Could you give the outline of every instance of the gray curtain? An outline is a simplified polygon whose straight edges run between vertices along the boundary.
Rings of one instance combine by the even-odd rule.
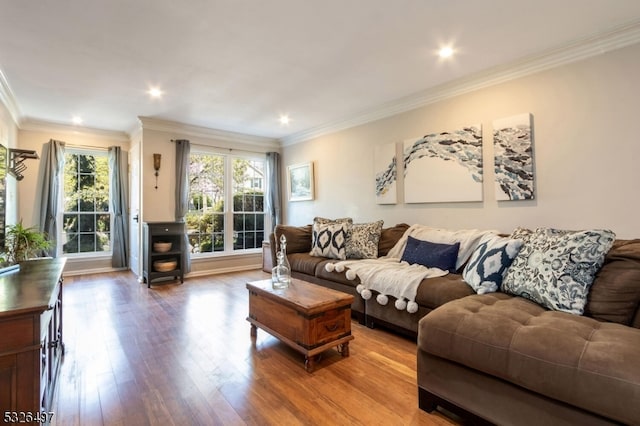
[[[116,268],[124,268],[129,266],[129,245],[128,200],[128,187],[127,183],[128,177],[127,169],[128,165],[127,157],[127,153],[117,146],[113,146],[108,149],[110,175],[111,207],[114,216],[112,234],[112,266]]]
[[[41,192],[40,215],[39,227],[42,232],[46,233],[48,240],[53,241],[58,237],[58,225],[57,221],[58,211],[61,174],[63,173],[64,165],[64,142],[51,139],[48,143],[43,145],[42,160],[41,167],[43,167],[42,179],[39,186]],[[49,256],[57,257],[57,244],[53,244],[51,248],[45,253]]]
[[[187,140],[175,140],[176,150],[176,168],[175,211],[175,217],[177,222],[185,222],[185,217],[188,211],[188,205],[189,183],[188,178],[190,159],[190,142]],[[185,254],[183,257],[184,261],[183,269],[186,273],[191,271],[191,262],[188,236],[185,233],[184,240]]]
[[[266,188],[266,209],[271,221],[272,228],[281,223],[282,219],[281,206],[281,165],[279,152],[268,152],[266,155],[266,171],[265,171],[267,183]]]

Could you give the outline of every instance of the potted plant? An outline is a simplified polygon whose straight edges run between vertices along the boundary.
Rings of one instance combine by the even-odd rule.
[[[41,256],[43,250],[47,250],[52,247],[52,242],[47,239],[45,233],[39,231],[34,227],[24,227],[21,221],[13,225],[7,227],[5,247],[5,259],[7,264],[15,264],[31,258]]]

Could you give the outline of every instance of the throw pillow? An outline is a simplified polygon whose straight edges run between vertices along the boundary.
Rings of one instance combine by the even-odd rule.
[[[460,243],[449,244],[435,243],[428,241],[419,240],[408,235],[405,249],[402,256],[401,261],[405,261],[411,264],[419,264],[429,268],[438,268],[446,271],[455,272],[456,268],[456,264]]]
[[[523,245],[524,241],[501,237],[497,235],[486,235],[481,239],[479,244],[471,256],[463,271],[463,279],[479,294],[497,291],[501,286],[504,276]]]
[[[326,224],[314,223],[312,231],[312,246],[310,255],[341,260],[346,260],[346,250],[345,246],[348,229],[351,226],[346,223],[334,223]]]
[[[451,230],[435,228],[423,225],[415,224],[408,229],[405,234],[387,254],[388,257],[396,258],[400,258],[406,246],[406,236],[411,236],[418,239],[435,243],[453,244],[459,241],[460,245],[455,271],[459,270],[468,260],[471,254],[476,247],[480,239],[485,235],[491,233],[499,233],[496,232],[473,229],[463,230]]]
[[[372,223],[353,224],[349,230],[347,235],[346,246],[346,258],[361,259],[378,258],[378,244],[380,239],[383,223],[383,219]]]
[[[565,231],[546,228],[539,228],[534,231],[518,228],[512,234],[512,238],[523,239],[523,246],[506,274],[502,288],[504,292],[527,298],[547,308],[579,315],[583,314],[589,291],[596,274],[603,264],[605,256],[615,241],[615,234],[608,230]]]
[[[352,218],[347,217],[347,218],[330,219],[321,217],[315,217],[313,221],[314,224],[318,223],[319,224],[328,224],[341,223],[345,223],[352,224],[353,222]]]

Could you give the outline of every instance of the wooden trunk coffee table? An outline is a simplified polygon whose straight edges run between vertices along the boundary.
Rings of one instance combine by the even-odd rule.
[[[335,346],[343,357],[349,357],[349,342],[355,338],[351,335],[351,304],[355,298],[351,295],[296,279],[292,279],[290,286],[286,289],[273,289],[271,279],[246,283],[249,294],[249,315],[247,319],[251,324],[251,336],[255,337],[259,327],[305,355],[305,369],[309,372],[313,372],[318,354]]]

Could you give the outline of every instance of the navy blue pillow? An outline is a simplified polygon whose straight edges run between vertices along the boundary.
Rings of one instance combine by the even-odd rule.
[[[401,260],[412,264],[416,263],[431,268],[435,267],[447,271],[452,272],[456,272],[456,265],[460,243],[448,244],[436,243],[420,240],[409,236]]]

